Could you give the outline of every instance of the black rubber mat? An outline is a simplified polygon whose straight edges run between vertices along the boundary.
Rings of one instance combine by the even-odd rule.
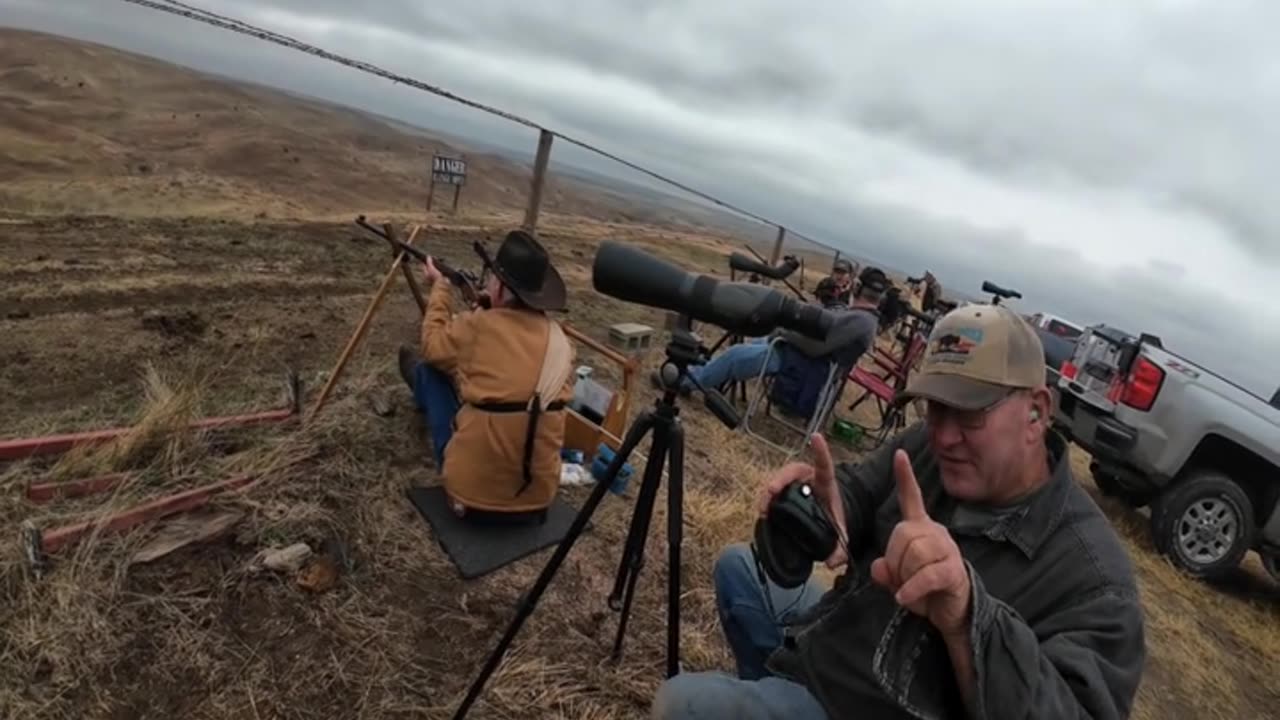
[[[482,576],[559,542],[565,537],[578,511],[558,497],[548,509],[545,522],[539,525],[507,525],[475,524],[458,517],[448,508],[443,487],[411,487],[407,493],[411,502],[429,525],[436,539],[464,578],[470,579]]]

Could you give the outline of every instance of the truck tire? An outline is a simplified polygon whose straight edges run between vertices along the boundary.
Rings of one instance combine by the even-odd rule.
[[[1228,476],[1216,470],[1204,469],[1194,471],[1164,491],[1151,506],[1151,531],[1155,549],[1170,558],[1174,564],[1192,576],[1205,579],[1219,578],[1235,569],[1253,543],[1255,529],[1252,505],[1244,490]]]

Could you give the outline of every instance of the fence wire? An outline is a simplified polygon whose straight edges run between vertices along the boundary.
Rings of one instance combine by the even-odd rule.
[[[790,229],[783,224],[750,211],[653,170],[578,138],[547,128],[525,117],[479,102],[417,79],[395,73],[370,63],[349,58],[323,49],[289,36],[269,30],[177,0],[120,0],[126,3],[192,20],[301,52],[420,90],[533,129],[547,132],[559,139],[605,158],[724,209],[774,228],[786,228],[787,235],[835,252],[839,250]]]

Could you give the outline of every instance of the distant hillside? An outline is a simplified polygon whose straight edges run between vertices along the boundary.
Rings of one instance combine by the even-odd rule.
[[[13,212],[55,212],[165,214],[209,213],[290,215],[414,211],[425,203],[426,174],[433,152],[456,150],[420,132],[409,133],[357,111],[223,78],[107,47],[39,33],[0,29],[0,167],[0,207]],[[529,167],[498,156],[472,153],[464,200],[468,207],[523,209],[530,178]],[[612,194],[595,193],[582,182],[563,186],[553,177],[544,196],[546,211],[609,219],[630,207]]]
[[[465,153],[469,163],[468,184],[463,193],[464,210],[520,211],[524,209],[531,177],[532,147],[522,150],[427,129],[323,100],[210,74],[109,47],[36,32],[0,29],[0,168],[0,210],[21,213],[69,213],[127,215],[208,215],[306,217],[422,211],[431,155]],[[616,174],[606,162],[575,164],[562,153],[554,154],[543,201],[543,212],[725,235],[769,255],[776,231],[618,166]],[[787,251],[811,255],[811,267],[826,265],[831,252],[792,237]],[[448,206],[447,189],[436,197],[440,207]]]

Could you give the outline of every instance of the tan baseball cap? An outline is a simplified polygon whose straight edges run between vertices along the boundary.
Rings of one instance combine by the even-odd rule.
[[[1016,313],[1002,306],[976,304],[955,309],[939,319],[930,335],[921,368],[899,397],[904,400],[919,398],[933,400],[956,409],[971,410],[986,409],[1003,398],[1012,390],[1040,387],[1045,383],[1045,359],[1042,343],[1032,327]]]

